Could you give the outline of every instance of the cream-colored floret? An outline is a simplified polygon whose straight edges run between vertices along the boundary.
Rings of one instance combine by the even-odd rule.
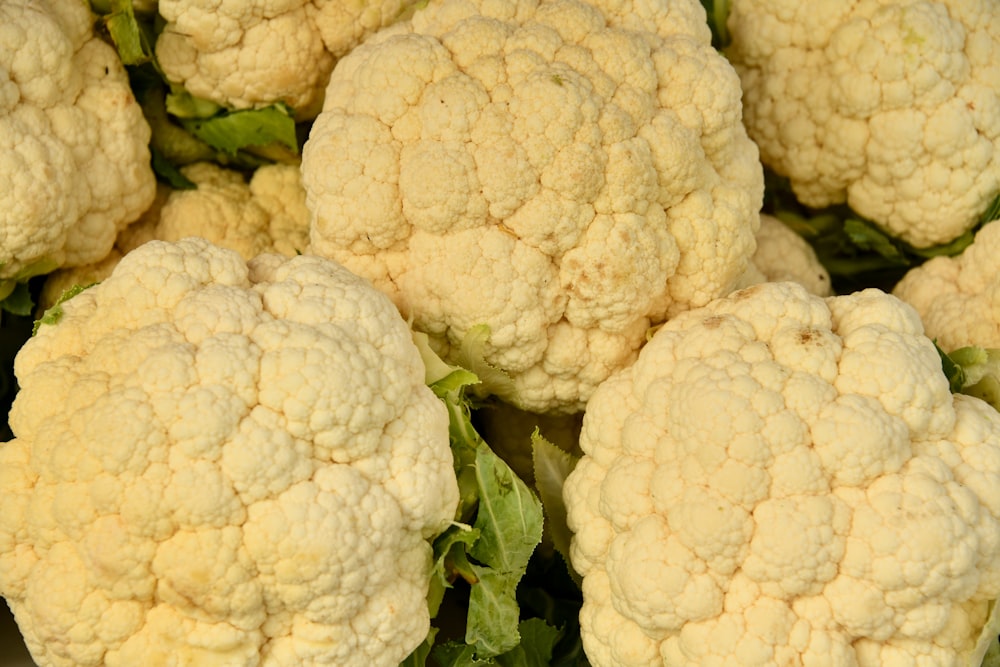
[[[813,208],[844,202],[891,234],[919,248],[948,242],[970,229],[1000,190],[1000,15],[995,0],[886,0],[855,2],[832,0],[804,3],[774,2],[767,0],[733,0],[728,23],[733,42],[725,51],[741,76],[747,131],[759,146],[763,163],[789,178],[799,200]]]
[[[15,369],[20,387],[9,420],[16,439],[0,445],[0,593],[10,606],[35,662],[42,667],[128,667],[148,664],[225,665],[229,667],[269,667],[324,664],[395,667],[426,637],[429,627],[427,596],[432,554],[428,541],[451,522],[458,502],[445,407],[424,384],[424,368],[408,327],[388,298],[334,262],[314,256],[259,255],[248,263],[236,253],[193,237],[176,243],[153,240],[127,254],[107,279],[64,303],[62,320],[42,326],[16,356]]]
[[[282,102],[292,107],[299,118],[312,118],[322,105],[323,90],[336,60],[372,33],[409,15],[419,3],[415,0],[249,0],[222,3],[206,0],[159,0],[159,12],[167,22],[157,41],[156,55],[167,77],[196,96],[236,109],[259,107]]]
[[[936,257],[909,271],[895,287],[893,293],[913,306],[920,315],[929,336],[935,339],[942,348],[949,352],[965,346],[1000,348],[1000,222],[992,222],[985,225],[976,235],[972,244],[956,257]]]
[[[16,279],[58,268],[98,262],[108,254],[119,231],[141,214],[152,202],[156,186],[148,148],[150,130],[131,91],[127,75],[114,50],[94,34],[88,3],[62,0],[10,0],[0,4],[0,196],[0,289],[5,279]]]
[[[309,219],[298,166],[282,164],[265,165],[255,170],[249,181],[240,173],[211,163],[195,163],[181,168],[181,173],[196,185],[196,189],[177,190],[161,185],[153,205],[135,222],[120,233],[111,252],[99,263],[56,271],[47,278],[39,299],[39,308],[43,309],[54,304],[63,291],[77,285],[88,285],[106,278],[123,256],[149,240],[177,241],[190,236],[199,236],[217,245],[237,251],[246,261],[262,253],[275,252],[289,256],[307,251]]]
[[[807,241],[777,218],[767,214],[760,214],[760,227],[756,235],[756,249],[751,259],[751,263],[736,287],[741,288],[763,282],[794,281],[806,287],[810,292],[819,296],[829,296],[833,294],[830,274],[819,260],[814,249]]]
[[[741,665],[855,665],[859,667],[968,667],[990,605],[1000,594],[1000,414],[979,399],[951,394],[936,351],[913,308],[876,289],[823,299],[792,282],[759,284],[672,318],[657,331],[633,364],[600,386],[587,405],[580,441],[584,456],[564,485],[574,567],[583,577],[582,640],[594,667]]]
[[[632,362],[649,326],[731,290],[748,263],[764,184],[757,153],[740,122],[739,85],[731,66],[712,48],[703,9],[693,0],[632,0],[625,2],[444,0],[419,10],[411,20],[379,31],[339,61],[326,92],[326,101],[303,150],[303,180],[312,217],[312,251],[335,258],[385,291],[446,358],[472,327],[486,323],[492,331],[486,358],[513,377],[518,407],[534,411],[578,412],[594,388],[612,372]]]

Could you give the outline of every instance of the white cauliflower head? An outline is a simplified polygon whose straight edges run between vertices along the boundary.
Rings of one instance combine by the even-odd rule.
[[[430,628],[426,600],[432,554],[427,540],[451,522],[458,501],[445,408],[424,384],[424,368],[405,321],[385,296],[332,261],[313,256],[261,255],[250,262],[199,238],[174,243],[151,241],[125,256],[108,279],[64,303],[59,323],[43,325],[15,359],[20,390],[9,418],[16,439],[0,445],[0,594],[7,600],[36,662],[43,667],[123,666],[146,664],[223,665],[237,667],[327,664],[394,667],[422,641]]]
[[[62,0],[8,0],[0,4],[0,196],[0,282],[66,266],[94,263],[108,254],[119,231],[138,217],[154,198],[155,184],[148,147],[150,130],[132,93],[126,73],[114,49],[94,35],[88,3]]]
[[[649,326],[731,290],[753,251],[763,186],[757,151],[741,126],[738,77],[711,45],[703,8],[691,0],[638,0],[601,5],[572,0],[444,0],[422,9],[409,21],[378,32],[339,61],[303,153],[303,182],[311,215],[312,251],[335,258],[386,291],[447,359],[473,326],[488,325],[491,332],[486,360],[512,375],[518,407],[538,412],[579,410],[595,386],[634,358]]]
[[[912,307],[875,289],[823,299],[789,282],[759,284],[672,319],[659,329],[632,367],[613,376],[594,393],[585,413],[580,443],[584,456],[563,487],[573,541],[572,564],[583,577],[582,637],[594,667],[653,665],[856,665],[860,667],[906,667],[914,664],[965,667],[1000,586],[1000,414],[979,399],[951,394],[937,353]]]
[[[821,296],[830,296],[833,292],[830,275],[818,258],[814,248],[801,236],[777,218],[771,215],[762,213],[760,217],[760,226],[755,236],[756,246],[749,266],[738,284],[740,288],[767,281],[771,282],[792,281],[801,284],[814,294]]]
[[[98,263],[57,270],[47,277],[38,301],[42,310],[54,304],[64,291],[78,285],[88,285],[106,278],[124,255],[150,240],[178,241],[189,236],[199,236],[217,245],[237,251],[246,261],[262,253],[274,252],[289,256],[308,251],[309,219],[298,166],[293,164],[270,164],[257,168],[248,182],[241,173],[212,163],[200,162],[181,167],[180,172],[195,185],[195,189],[173,189],[161,184],[153,204],[139,218],[120,233],[111,252]]]
[[[231,108],[244,109],[282,102],[293,108],[299,118],[310,118],[319,110],[325,85],[336,60],[373,32],[405,17],[419,4],[419,0],[247,0],[220,3],[216,0],[159,0],[159,12],[167,22],[157,40],[156,55],[167,77],[197,96]]]
[[[928,335],[936,340],[942,348],[949,352],[965,346],[1000,348],[1000,222],[991,222],[981,228],[970,245],[960,255],[953,257],[935,257],[908,272],[893,289],[893,294],[912,305],[920,315]]]
[[[1000,188],[1000,15],[995,0],[867,0],[859,3],[834,0],[804,3],[776,2],[772,0],[732,0],[728,25],[733,42],[725,51],[741,76],[747,131],[759,146],[763,163],[789,178],[794,192],[803,203],[815,207],[844,202],[891,234],[919,248],[948,242],[972,227]]]

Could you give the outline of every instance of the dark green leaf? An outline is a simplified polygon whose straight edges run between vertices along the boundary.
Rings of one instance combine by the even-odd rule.
[[[712,45],[717,49],[722,49],[729,45],[731,38],[727,26],[727,21],[729,13],[730,0],[700,0],[706,11],[707,17],[707,21],[712,33]]]
[[[179,190],[185,190],[196,189],[196,184],[185,177],[177,167],[165,158],[161,152],[152,146],[150,147],[151,157],[151,163],[154,173],[164,182],[174,189]]]
[[[1000,192],[998,194],[980,217],[980,223],[984,224],[991,221],[1000,220]]]
[[[550,667],[553,655],[553,650],[560,637],[560,631],[556,628],[548,625],[544,620],[537,618],[523,620],[518,627],[520,635],[520,643],[510,651],[497,657],[495,662],[505,667]]]
[[[477,659],[475,647],[457,642],[448,642],[448,643],[436,646],[432,652],[433,658],[439,667],[475,667],[496,664],[493,659]]]
[[[12,314],[22,316],[26,316],[30,315],[34,307],[31,293],[27,282],[18,282],[13,285],[13,288],[7,296],[0,300],[0,308]]]

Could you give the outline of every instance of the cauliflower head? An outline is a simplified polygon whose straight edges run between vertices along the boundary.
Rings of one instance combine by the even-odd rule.
[[[216,0],[159,0],[159,14],[167,21],[156,42],[156,55],[166,76],[196,96],[236,109],[259,107],[282,102],[292,107],[299,118],[312,118],[319,110],[325,85],[336,60],[374,31],[406,17],[420,4],[420,0],[247,0],[220,3]]]
[[[728,26],[733,42],[725,51],[741,76],[747,132],[759,144],[762,162],[788,178],[798,199],[813,208],[844,202],[894,236],[918,248],[949,242],[971,228],[1000,190],[1000,17],[995,0],[876,0],[861,2],[824,1],[806,3],[776,2],[772,0],[732,0]]]
[[[764,282],[792,281],[804,285],[811,293],[821,296],[830,296],[833,292],[831,279],[828,271],[818,258],[814,248],[801,236],[776,217],[763,213],[760,216],[760,226],[756,234],[756,249],[752,255],[751,262],[737,286],[741,288]]]
[[[800,665],[856,665],[860,667],[966,666],[1000,582],[1000,414],[979,399],[951,394],[936,351],[912,307],[875,288],[827,299],[812,295],[796,283],[759,284],[673,318],[657,331],[634,365],[612,377],[595,392],[584,415],[580,444],[585,455],[565,483],[573,567],[583,576],[582,638],[594,666]]]
[[[0,445],[0,594],[8,601],[35,661],[43,667],[157,665],[292,666],[318,664],[395,666],[427,636],[429,621],[426,599],[432,554],[428,540],[451,522],[458,502],[445,407],[424,384],[424,368],[408,327],[387,297],[334,262],[314,256],[262,255],[247,263],[236,253],[194,238],[174,243],[153,240],[125,256],[108,279],[63,303],[60,322],[42,326],[15,359],[20,388],[9,418],[16,439]]]
[[[87,2],[59,0],[8,0],[0,4],[0,184],[0,281],[28,277],[60,267],[97,262],[109,252],[119,231],[140,215],[153,200],[156,188],[148,147],[151,132],[131,91],[125,71],[114,49],[95,36]]]
[[[64,291],[78,285],[90,285],[107,277],[124,255],[150,240],[178,241],[189,236],[200,236],[219,246],[234,250],[247,260],[264,253],[278,253],[289,256],[308,250],[309,219],[298,166],[293,164],[272,164],[258,167],[248,182],[241,173],[205,161],[181,167],[180,172],[196,185],[196,189],[176,190],[160,183],[155,201],[136,221],[120,232],[110,253],[98,263],[57,270],[47,277],[38,301],[40,311],[53,305]]]
[[[893,294],[912,305],[920,315],[928,335],[936,340],[943,349],[950,351],[967,346],[1000,348],[1000,222],[991,222],[980,228],[971,245],[956,257],[937,256],[907,272],[893,289]]]
[[[443,0],[420,10],[407,22],[381,30],[340,60],[331,77],[323,111],[317,118],[303,150],[302,167],[313,252],[336,259],[384,290],[448,361],[471,328],[487,324],[491,332],[485,359],[513,377],[516,407],[536,412],[574,412],[609,374],[633,360],[649,326],[731,290],[753,253],[764,182],[757,152],[741,124],[738,80],[730,65],[711,46],[703,8],[691,0],[633,0],[606,4],[564,0]]]

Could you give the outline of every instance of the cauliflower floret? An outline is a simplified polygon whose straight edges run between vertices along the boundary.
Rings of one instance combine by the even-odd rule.
[[[596,4],[567,0],[531,2],[445,0],[421,9],[410,21],[381,30],[339,61],[326,92],[326,102],[303,149],[303,181],[311,214],[312,251],[337,259],[384,290],[447,359],[472,327],[487,324],[491,332],[486,359],[512,376],[517,407],[536,412],[579,412],[593,389],[613,371],[632,362],[649,326],[732,290],[752,254],[764,184],[756,150],[741,125],[738,79],[729,64],[711,47],[703,9],[693,0],[641,0]]]
[[[15,439],[0,446],[0,594],[8,601],[35,661],[43,667],[125,666],[163,664],[289,667],[316,664],[396,667],[425,637],[429,628],[427,596],[432,554],[428,540],[450,524],[458,503],[445,407],[424,384],[424,367],[407,325],[387,297],[334,262],[314,256],[261,255],[247,263],[236,253],[193,237],[176,243],[151,241],[126,255],[108,279],[65,302],[60,322],[44,325],[16,356],[15,369],[21,387],[9,417]]]
[[[912,305],[920,315],[929,336],[935,339],[942,348],[949,352],[965,346],[1000,348],[1000,222],[991,222],[980,229],[971,245],[956,257],[936,257],[909,271],[894,288],[893,294]]]
[[[653,665],[856,665],[860,667],[967,666],[991,604],[1000,594],[1000,414],[979,399],[951,394],[937,353],[912,307],[875,289],[823,299],[787,282],[759,284],[675,317],[659,329],[631,367],[613,376],[595,392],[584,415],[580,444],[584,455],[564,486],[574,568],[583,576],[582,638],[594,667]]]
[[[804,3],[776,2],[765,0],[733,0],[728,23],[733,42],[725,51],[741,76],[747,131],[759,146],[763,163],[789,178],[794,192],[804,204],[815,207],[844,202],[891,234],[919,248],[948,242],[970,229],[1000,190],[1000,17],[995,0],[894,0],[859,2],[832,0]]]
[[[308,250],[309,219],[298,166],[282,164],[264,165],[255,170],[249,182],[238,172],[210,163],[196,163],[180,168],[181,173],[196,185],[196,189],[174,190],[160,184],[155,201],[140,218],[120,233],[111,252],[99,263],[56,271],[47,277],[39,301],[39,310],[52,306],[64,291],[76,285],[90,285],[107,277],[124,255],[150,240],[177,241],[190,236],[200,236],[217,245],[236,251],[247,260],[263,253],[274,252],[289,256]]]
[[[751,262],[737,287],[742,288],[763,282],[774,282],[791,281],[799,283],[818,296],[829,296],[833,293],[830,275],[818,258],[814,249],[807,241],[776,217],[761,213],[760,218],[760,227],[756,235],[756,249],[752,257]]]
[[[157,40],[155,53],[168,79],[183,86],[194,95],[231,108],[243,109],[283,102],[293,108],[299,118],[312,118],[321,107],[323,90],[336,60],[376,30],[409,16],[420,0],[250,0],[220,3],[216,0],[159,0],[159,12],[167,22]]]
[[[86,3],[61,0],[10,0],[0,3],[0,175],[0,288],[5,279],[18,279],[57,268],[97,262],[108,254],[118,232],[142,213],[154,199],[155,185],[148,147],[151,132],[130,89],[128,78],[116,52],[93,33],[91,15]]]

